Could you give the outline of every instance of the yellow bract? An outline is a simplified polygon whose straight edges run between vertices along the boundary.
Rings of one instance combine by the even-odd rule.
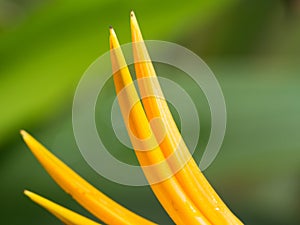
[[[124,121],[138,160],[151,187],[158,200],[175,223],[185,225],[193,224],[206,225],[238,225],[242,224],[226,206],[211,186],[199,169],[189,152],[177,128],[164,98],[152,64],[142,37],[135,15],[131,11],[131,27],[136,76],[141,79],[138,83],[142,97],[143,105],[133,84],[131,76],[114,30],[110,27],[110,39],[111,57],[115,87]],[[21,131],[22,137],[35,156],[55,181],[79,203],[98,218],[107,224],[126,225],[150,225],[154,223],[128,210],[105,195],[82,178],[52,154],[48,150],[25,131]],[[52,213],[67,225],[96,225],[99,224],[90,220],[29,191],[25,191],[26,195]],[[159,141],[161,134],[159,125],[150,127],[150,121],[159,117],[164,132],[163,140]],[[175,155],[171,160],[166,160],[170,155]],[[154,93],[159,93],[159,98],[155,97]],[[178,172],[178,166],[182,167]]]
[[[57,204],[46,199],[36,194],[26,190],[24,192],[25,196],[26,195],[33,201],[40,205],[56,216],[58,218],[68,225],[100,225],[100,224],[93,221],[74,212]]]
[[[122,54],[116,35],[111,27],[110,32],[111,59],[114,70],[114,81],[121,111],[128,131],[128,133],[134,133],[141,140],[146,140],[152,136],[152,131],[149,125],[148,121],[137,93],[134,87],[128,68],[123,66],[125,60]],[[151,188],[163,207],[176,224],[210,224],[202,214],[195,206],[189,197],[186,195],[175,177],[171,175],[171,177],[153,185],[151,180],[150,182]],[[165,160],[164,156],[159,146],[157,145],[152,148],[148,149],[149,144],[145,141],[144,145],[138,145],[133,142],[133,146],[138,159],[141,166],[154,165]],[[151,172],[145,173],[146,177],[149,181],[149,176],[160,176],[160,171],[154,168]],[[131,109],[130,107],[129,119],[127,114],[125,109],[128,105],[128,97],[134,104],[130,103]],[[163,170],[170,170],[169,174],[172,174],[170,168],[166,165]],[[124,92],[120,97],[119,93],[120,91]],[[130,132],[132,128],[135,132]],[[164,173],[168,173],[168,171],[164,171]],[[131,140],[133,138],[130,134]]]
[[[78,202],[84,207],[97,217],[106,223],[111,224],[122,224],[126,225],[133,224],[139,225],[140,224],[151,225],[155,224],[135,214],[117,203],[105,195],[90,184],[82,178],[61,161],[47,150],[47,149],[25,131],[21,131],[22,136],[25,142],[35,156],[53,179],[68,193]]]
[[[134,59],[136,63],[134,65],[137,79],[142,80],[138,83],[144,107],[149,121],[156,118],[160,118],[165,126],[165,137],[160,144],[160,147],[165,157],[175,154],[175,160],[170,162],[170,167],[173,168],[172,164],[176,166],[183,162],[187,162],[181,170],[175,175],[185,192],[193,201],[197,207],[206,217],[212,224],[242,224],[230,211],[216,193],[199,169],[186,146],[180,134],[169,109],[167,103],[164,98],[153,66],[149,56],[136,18],[133,12],[131,12],[131,30],[133,46]],[[154,96],[159,91],[159,97]]]

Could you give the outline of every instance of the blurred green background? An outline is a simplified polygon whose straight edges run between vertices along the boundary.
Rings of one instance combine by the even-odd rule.
[[[251,1],[227,0],[179,2],[175,1],[126,1],[90,0],[82,1],[60,0],[0,0],[0,178],[0,210],[1,224],[61,224],[57,219],[28,200],[21,192],[27,188],[89,217],[94,218],[75,202],[55,184],[31,154],[20,138],[19,129],[26,129],[89,181],[115,200],[132,210],[160,224],[172,224],[148,187],[128,187],[108,181],[93,171],[82,158],[73,137],[71,120],[73,95],[80,78],[88,66],[99,56],[108,50],[108,26],[113,25],[122,43],[130,42],[129,13],[132,8],[137,16],[145,38],[171,41],[182,45],[197,53],[213,70],[223,90],[227,105],[228,119],[226,136],[221,150],[215,161],[204,173],[215,188],[232,210],[247,224],[275,225],[300,224],[300,64],[300,0],[279,0]],[[110,80],[98,100],[103,108],[97,114],[99,132],[109,149],[113,149],[115,155],[126,160],[127,154],[133,154],[115,141],[111,128],[109,108],[115,94]],[[186,88],[195,101],[201,116],[201,136],[195,157],[198,161],[206,144],[209,131],[209,113],[203,95],[190,80],[183,76],[174,74],[171,78]]]

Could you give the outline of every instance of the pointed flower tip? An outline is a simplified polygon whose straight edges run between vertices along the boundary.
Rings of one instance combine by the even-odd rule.
[[[37,198],[38,195],[28,190],[24,190],[23,194],[24,192],[24,196],[25,195],[31,200],[34,202],[38,202],[37,201],[38,196]]]
[[[25,189],[23,193],[25,194],[23,195],[25,195],[29,198],[34,201],[34,199],[36,199],[38,195],[30,191]]]
[[[113,28],[110,28],[110,48],[113,49],[118,48],[120,45],[118,41],[117,36]]]
[[[81,224],[90,225],[100,225],[100,224],[80,215],[77,213],[68,209],[49,200],[39,195],[34,193],[27,190],[24,190],[24,194],[30,198],[31,200],[44,208],[54,215],[59,219],[66,224],[73,225],[83,225]]]
[[[27,135],[29,134],[24,130],[20,130],[20,133],[23,138]]]
[[[30,191],[26,190],[25,189],[23,193],[25,193],[23,194],[30,198],[32,197],[33,193]]]
[[[112,26],[109,27],[110,35],[116,37],[116,34]]]
[[[20,133],[22,137],[25,142],[26,144],[27,142],[27,141],[30,136],[31,135],[24,130],[20,130]]]
[[[20,133],[23,139],[23,140],[28,147],[29,147],[30,143],[31,145],[33,140],[34,140],[30,134],[24,130],[20,130]]]
[[[135,17],[134,11],[132,10],[131,9],[130,15],[131,17]]]
[[[132,43],[133,42],[143,41],[142,35],[139,27],[138,22],[133,11],[131,12],[130,23],[132,39]]]
[[[131,24],[137,24],[137,21],[134,11],[131,11],[130,14],[130,20]]]

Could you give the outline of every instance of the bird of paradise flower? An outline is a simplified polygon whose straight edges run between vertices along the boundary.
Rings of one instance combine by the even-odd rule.
[[[230,224],[243,224],[228,208],[214,190],[199,169],[184,143],[164,98],[158,98],[154,96],[142,98],[142,104],[135,88],[116,35],[112,27],[110,29],[110,38],[111,60],[114,73],[113,75],[116,92],[118,94],[122,91],[122,95],[118,95],[118,100],[125,123],[139,162],[143,168],[165,161],[169,155],[174,154],[174,160],[165,164],[163,168],[159,167],[148,171],[144,169],[144,173],[155,195],[172,220],[177,224],[223,225]],[[111,199],[87,182],[51,153],[28,133],[22,130],[21,134],[24,140],[34,155],[54,180],[81,205],[102,221],[108,224],[145,225],[154,223],[130,211]],[[148,96],[155,91],[162,92],[135,16],[131,11],[130,21],[134,54],[136,75],[138,79],[146,79],[138,83],[141,96]],[[67,225],[95,225],[100,224],[89,219],[25,189],[24,193],[32,200],[43,207]],[[146,151],[141,151],[141,144],[135,143],[133,135],[142,140],[149,138],[153,132],[155,138],[159,135],[154,127],[149,126],[149,121],[155,118],[160,118],[164,125],[164,139],[158,144]],[[189,158],[178,173],[172,173],[172,163],[181,163],[184,158]],[[155,177],[160,177],[162,173],[172,174],[168,178],[156,183],[150,181]],[[128,115],[126,107],[129,103],[132,107]]]

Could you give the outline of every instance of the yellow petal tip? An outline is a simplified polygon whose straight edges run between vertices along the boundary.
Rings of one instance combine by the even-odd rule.
[[[109,27],[110,35],[112,36],[116,36],[116,34],[112,26]]]
[[[136,24],[137,24],[137,21],[134,11],[131,11],[130,14],[130,19],[131,25]]]
[[[20,130],[20,133],[23,138],[29,134],[24,130]]]
[[[131,9],[130,15],[131,17],[135,17],[134,11],[132,10]]]
[[[29,197],[32,192],[28,191],[29,190],[24,190],[24,192],[23,193],[27,196]]]
[[[23,194],[24,192],[24,196],[25,195],[33,201],[36,201],[34,199],[37,195],[34,193],[28,190],[24,190]]]

